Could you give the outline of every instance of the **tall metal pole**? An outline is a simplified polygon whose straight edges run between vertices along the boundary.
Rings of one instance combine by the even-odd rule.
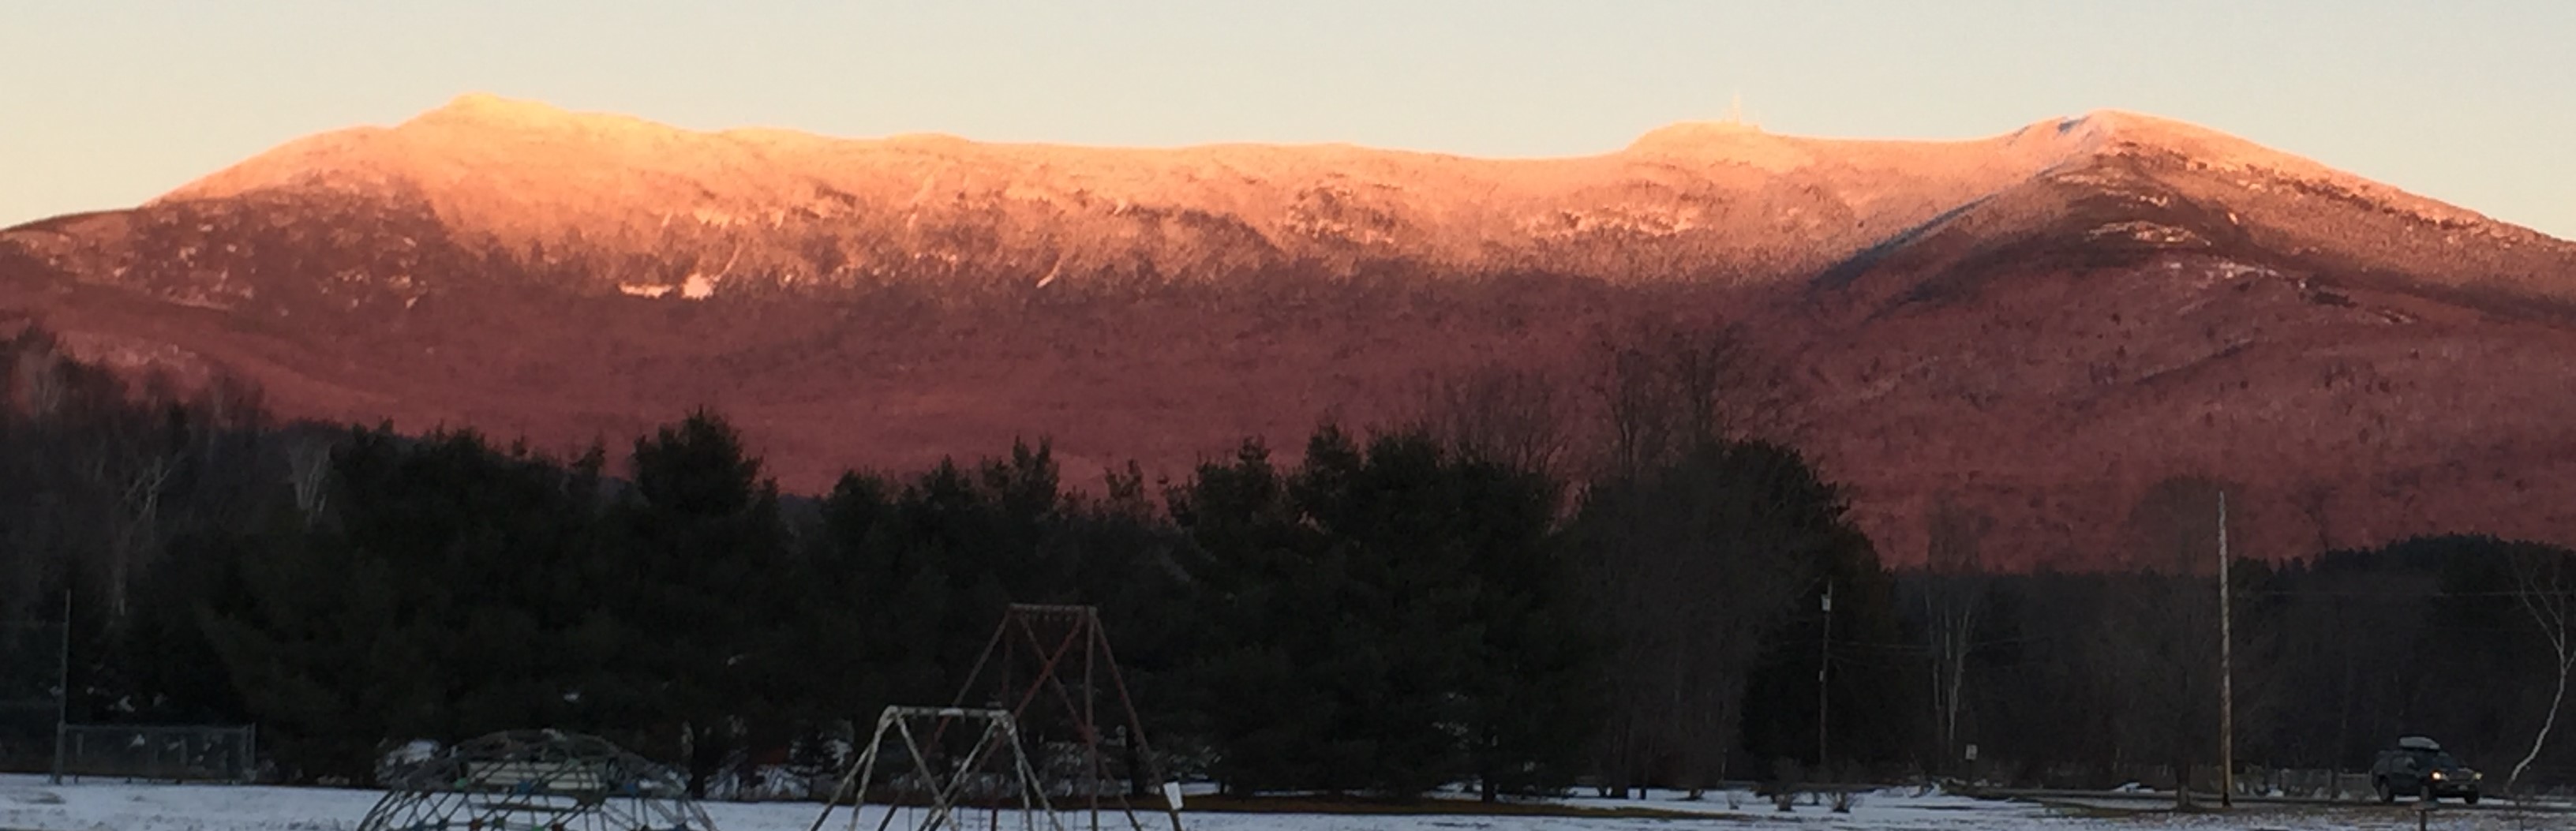
[[[2220,805],[2225,808],[2232,808],[2233,770],[2232,689],[2232,589],[2228,548],[2226,495],[2222,489],[2218,494],[2218,574],[2221,606],[2219,616],[2221,628],[2220,658],[2221,670],[2220,770]]]
[[[1827,746],[1828,733],[1830,644],[1834,585],[1828,581],[1822,604],[1824,615],[1823,636],[1820,643],[1820,658],[1818,678],[1818,701],[1817,770],[1814,774],[1822,781],[1828,767]]]
[[[67,717],[68,713],[67,704],[70,692],[69,677],[69,652],[71,639],[73,591],[67,588],[63,596],[62,622],[59,643],[58,662],[57,711],[54,763],[50,783],[57,786],[63,783],[66,765]]]
[[[1083,630],[1084,644],[1080,738],[1084,741],[1087,755],[1086,788],[1089,805],[1091,831],[1100,831],[1100,809],[1099,798],[1102,764],[1096,720],[1095,691],[1093,671],[1096,657],[1096,645],[1100,636],[1095,612],[1088,611],[1076,620],[1075,626]]]

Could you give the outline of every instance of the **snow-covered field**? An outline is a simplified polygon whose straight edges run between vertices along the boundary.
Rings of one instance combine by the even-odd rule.
[[[1866,795],[1850,814],[1834,814],[1821,807],[1802,805],[1787,815],[1747,796],[1733,809],[1719,796],[1692,803],[1668,797],[1626,801],[1575,799],[1574,804],[1659,808],[1705,815],[1710,821],[1447,815],[1404,816],[1186,813],[1185,824],[1191,831],[1536,831],[1541,828],[1580,831],[1761,827],[1868,831],[2074,829],[2279,829],[2286,831],[2415,828],[2412,808],[2253,809],[2227,815],[2105,817],[2068,815],[2037,805],[1891,790]],[[40,777],[0,776],[0,829],[7,831],[351,831],[381,794],[370,790],[90,782],[53,786]],[[801,803],[707,804],[721,831],[806,831],[816,818],[817,806]],[[2446,809],[2432,816],[2429,828],[2485,831],[2576,827],[2576,816]],[[849,828],[846,808],[833,816],[832,831]],[[873,829],[877,818],[872,811],[862,828]]]

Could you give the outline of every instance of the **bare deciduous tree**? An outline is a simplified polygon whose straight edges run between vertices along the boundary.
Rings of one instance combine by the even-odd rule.
[[[1593,590],[1619,651],[1607,665],[1613,706],[1604,761],[1623,787],[1641,787],[1654,779],[1695,791],[1723,777],[1726,754],[1736,744],[1745,684],[1770,632],[1811,586],[1833,546],[1866,544],[1840,520],[1840,503],[1830,488],[1786,467],[1783,451],[1768,446],[1712,444],[1665,469],[1596,486],[1588,495],[1576,527]]]
[[[2539,629],[2550,648],[2554,664],[2555,685],[2546,714],[2534,734],[2529,751],[2514,765],[2505,786],[2509,793],[2541,753],[2552,733],[2568,689],[2571,671],[2576,671],[2576,584],[2571,584],[2567,554],[2554,550],[2517,549],[2509,555],[2515,584],[2514,598]]]
[[[14,347],[15,353],[8,391],[14,400],[10,402],[29,420],[38,421],[50,419],[61,410],[65,400],[67,382],[64,376],[64,358],[48,336],[33,332],[22,334]]]
[[[1929,545],[1923,595],[1931,671],[1934,732],[1944,766],[1958,758],[1960,722],[1969,661],[1975,650],[1976,633],[1986,596],[1988,578],[1985,574],[1980,549],[1982,538],[1992,525],[1990,519],[1959,506],[1947,492],[1935,495],[1929,513]]]
[[[94,481],[113,496],[108,530],[110,537],[104,586],[110,620],[124,617],[135,576],[155,554],[159,543],[162,501],[177,460],[163,453],[145,452],[114,465],[107,458],[98,459],[91,470]]]
[[[326,506],[327,493],[325,489],[332,463],[333,440],[324,436],[307,436],[291,439],[287,451],[288,475],[296,503],[308,523],[315,521]]]
[[[1770,398],[1742,341],[1724,327],[1691,327],[1666,321],[1646,321],[1599,342],[1600,364],[1594,387],[1604,418],[1607,469],[1629,475],[1670,461],[1702,442],[1743,436]]]
[[[2300,487],[2292,496],[2293,504],[2314,528],[2316,536],[2311,554],[2320,554],[2332,550],[2333,536],[2328,510],[2333,490],[2323,482],[2316,482]]]
[[[2105,594],[2091,647],[2100,681],[2110,690],[2119,715],[2114,719],[2116,756],[2128,762],[2160,761],[2172,764],[2178,783],[2188,783],[2195,761],[2212,756],[2211,729],[2216,725],[2218,634],[2215,584],[2220,483],[2201,477],[2175,477],[2156,482],[2141,497],[2129,517],[2135,542],[2126,552],[2126,572]],[[2177,789],[2177,801],[2188,802],[2188,789]]]
[[[1569,403],[1546,373],[1496,363],[1433,379],[1423,391],[1416,421],[1425,432],[1456,448],[1520,469],[1552,473],[1560,469],[1570,439],[1566,424]]]

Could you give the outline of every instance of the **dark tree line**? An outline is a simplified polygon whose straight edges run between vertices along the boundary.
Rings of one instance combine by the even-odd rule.
[[[2236,744],[2241,776],[2267,768],[2360,772],[2399,735],[2430,735],[2483,771],[2500,790],[2526,756],[2534,760],[2518,784],[2555,785],[2576,781],[2576,750],[2570,750],[2557,686],[2563,664],[2552,641],[2553,612],[2576,606],[2576,551],[2469,535],[2412,539],[2375,549],[2330,551],[2280,564],[2239,558],[2231,568]],[[2219,729],[2215,482],[2184,480],[2157,487],[2141,510],[2159,530],[2138,545],[2143,555],[2122,568],[2088,573],[2000,574],[1943,565],[1897,574],[1902,626],[1918,634],[1918,678],[1935,683],[1915,707],[1928,731],[1921,762],[1931,772],[2061,786],[2100,787],[2134,780],[2165,788],[2184,775],[2206,789],[2214,780]],[[1934,546],[1962,545],[1957,534],[1935,533]]]
[[[595,732],[687,767],[700,785],[750,760],[828,764],[832,742],[884,704],[948,702],[1007,603],[1086,603],[1102,608],[1148,723],[1180,766],[1220,778],[1230,789],[1315,788],[1401,794],[1468,780],[1492,796],[1558,789],[1596,772],[1641,785],[1675,775],[1711,781],[1743,749],[1735,722],[1784,719],[1743,690],[1782,661],[1765,640],[1828,573],[1865,583],[1877,569],[1834,492],[1788,448],[1723,436],[1705,417],[1715,351],[1692,357],[1690,385],[1639,395],[1667,378],[1631,377],[1622,417],[1663,421],[1617,479],[1576,487],[1560,470],[1565,431],[1546,411],[1468,431],[1432,424],[1365,435],[1321,428],[1286,465],[1255,443],[1176,482],[1149,482],[1133,468],[1069,484],[1044,445],[906,475],[853,472],[820,498],[783,496],[723,419],[699,412],[624,445],[555,456],[459,430],[425,435],[266,422],[251,391],[230,383],[137,383],[66,358],[51,338],[31,329],[10,339],[0,423],[0,566],[9,577],[0,613],[21,621],[53,614],[67,588],[79,613],[71,710],[79,722],[255,722],[282,778],[363,780],[393,744],[538,725]],[[1621,697],[1622,683],[1673,663],[1716,663],[1713,713]],[[1700,626],[1723,607],[1723,648],[1645,646],[1655,627]],[[1774,615],[1736,609],[1751,564],[1778,571]],[[1707,725],[1685,741],[1639,749],[1605,737],[1684,723]],[[1781,544],[1707,546],[1741,532]],[[1629,355],[1625,371],[1650,372],[1650,355]],[[1675,568],[1700,581],[1675,594]]]
[[[1610,349],[1587,399],[1548,379],[1501,370],[1469,374],[1433,395],[1417,425],[1367,434],[1322,427],[1288,460],[1253,442],[1172,482],[1125,470],[1067,477],[1043,444],[909,473],[853,472],[822,496],[781,495],[732,427],[702,411],[631,441],[556,456],[462,431],[427,434],[271,423],[243,384],[123,377],[71,360],[40,330],[9,334],[0,352],[0,620],[47,620],[74,600],[72,717],[89,722],[255,723],[280,778],[363,780],[393,744],[541,725],[593,732],[686,767],[701,786],[756,763],[826,769],[853,729],[885,704],[950,702],[1007,603],[1098,605],[1167,767],[1220,780],[1229,790],[1314,789],[1403,794],[1468,781],[1492,797],[1589,785],[1610,793],[1779,777],[1854,778],[1926,773],[2093,786],[2207,765],[2214,759],[2214,496],[2226,483],[2183,478],[2158,485],[2133,513],[2135,543],[2114,570],[2080,574],[1991,574],[1975,554],[1993,524],[1936,499],[1926,567],[1891,573],[1846,517],[1845,496],[1789,446],[1744,435],[1742,357],[1724,336],[1671,328]],[[2530,755],[2530,781],[2565,781],[2576,753],[2541,729],[2560,705],[2576,576],[2560,549],[2476,538],[2445,538],[2236,569],[2238,758],[2250,765],[2355,768],[2396,733],[2433,734],[2499,775]]]

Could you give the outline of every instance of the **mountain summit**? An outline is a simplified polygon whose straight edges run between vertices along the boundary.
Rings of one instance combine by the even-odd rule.
[[[1622,151],[1592,157],[1506,161],[1344,147],[1217,146],[1148,150],[978,144],[940,135],[849,141],[776,130],[686,131],[627,116],[590,114],[480,94],[466,96],[390,129],[360,128],[302,139],[172,191],[151,207],[184,207],[245,200],[354,198],[420,210],[484,247],[611,259],[649,252],[658,269],[585,263],[590,289],[619,285],[836,284],[894,279],[995,280],[1030,273],[1080,279],[1212,279],[1287,268],[1345,276],[1395,263],[1476,275],[1535,271],[1620,281],[1699,279],[1718,269],[1745,280],[1810,273],[1968,206],[2035,185],[2115,167],[2152,175],[2165,188],[2198,200],[2279,202],[2254,219],[2292,248],[2326,248],[2353,229],[2313,227],[2316,220],[2357,210],[2517,245],[2544,246],[2545,238],[2195,126],[2117,111],[2046,121],[1992,139],[1958,142],[1844,141],[1779,137],[1734,124],[1682,123],[1650,132]],[[2523,279],[2555,262],[2543,257],[2501,269]],[[2446,249],[2386,251],[2401,258],[2450,259]],[[2394,225],[2366,236],[2403,240]]]
[[[1641,331],[1727,332],[1776,374],[1757,398],[1761,429],[1790,437],[1853,489],[1854,506],[1891,560],[1917,557],[1923,507],[1944,494],[1997,520],[2001,559],[2095,563],[2117,548],[2131,504],[2158,479],[2196,475],[2231,483],[2259,551],[2285,555],[2430,531],[2481,531],[2574,543],[2576,433],[2552,416],[2576,391],[2576,246],[2193,125],[2115,110],[2041,121],[1983,140],[1935,142],[1799,139],[1726,122],[1673,124],[1599,156],[1498,160],[1331,145],[1128,149],[980,143],[941,135],[842,140],[768,128],[708,132],[472,94],[392,127],[342,130],[296,140],[131,209],[63,217],[0,231],[0,316],[37,317],[85,350],[130,364],[247,374],[290,414],[424,427],[466,423],[556,446],[621,435],[701,403],[740,419],[792,488],[821,488],[843,467],[905,465],[996,450],[1016,436],[1052,435],[1076,472],[1133,458],[1172,474],[1249,436],[1297,436],[1326,416],[1364,425],[1405,417],[1440,379],[1506,370],[1550,379],[1570,411],[1585,410],[1603,352]]]

